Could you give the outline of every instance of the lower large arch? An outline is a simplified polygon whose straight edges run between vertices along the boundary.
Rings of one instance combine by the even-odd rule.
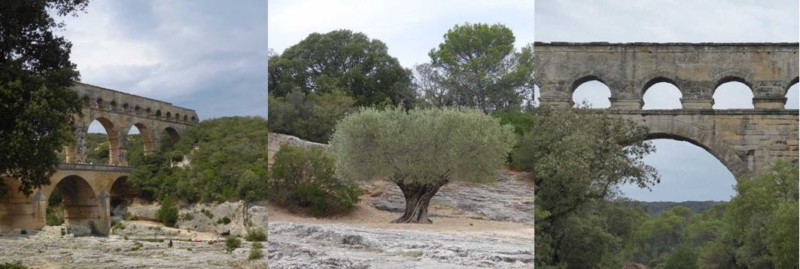
[[[110,217],[113,219],[122,219],[127,211],[127,207],[132,203],[134,199],[140,196],[140,189],[128,183],[128,176],[123,176],[116,179],[112,185],[109,192],[110,204]]]
[[[700,129],[688,123],[672,120],[667,121],[647,122],[642,124],[650,129],[647,139],[669,139],[688,142],[702,148],[711,154],[721,162],[738,179],[740,175],[748,175],[752,169],[752,165],[746,162],[731,148],[725,143],[711,134],[706,133]]]
[[[64,223],[71,231],[77,235],[96,234],[105,234],[104,221],[103,221],[105,213],[101,205],[102,201],[96,196],[92,187],[86,180],[79,176],[71,175],[63,178],[54,184],[53,190],[47,196],[48,200],[54,193],[58,193],[61,198],[61,204],[64,208]]]

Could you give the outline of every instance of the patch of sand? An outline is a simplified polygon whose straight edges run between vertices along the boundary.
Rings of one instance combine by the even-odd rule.
[[[270,222],[276,221],[321,224],[344,224],[368,228],[429,231],[466,235],[483,236],[499,236],[533,240],[534,231],[532,223],[518,223],[476,219],[467,217],[430,217],[434,224],[399,224],[390,222],[399,217],[400,213],[382,211],[372,207],[372,197],[368,194],[362,196],[360,201],[349,213],[325,218],[318,218],[292,213],[283,208],[270,204],[268,205],[269,217]],[[454,209],[431,206],[428,214],[436,214],[451,215]]]

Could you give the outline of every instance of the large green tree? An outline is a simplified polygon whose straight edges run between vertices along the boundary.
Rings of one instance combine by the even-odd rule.
[[[768,172],[763,175],[738,180],[736,188],[737,194],[730,202],[727,209],[725,219],[728,225],[727,233],[736,263],[740,268],[797,268],[798,264],[798,165],[780,161],[774,164]]]
[[[286,49],[279,55],[269,56],[268,69],[268,87],[271,94],[277,97],[283,97],[296,90],[306,93],[322,94],[342,91],[356,99],[355,106],[366,106],[382,104],[405,105],[410,106],[414,99],[414,93],[411,87],[411,72],[400,65],[397,59],[389,55],[387,46],[379,40],[368,38],[364,33],[355,33],[349,30],[337,30],[325,34],[313,33],[297,44]]]
[[[444,36],[444,42],[440,43],[437,48],[430,51],[431,63],[418,66],[416,83],[422,92],[425,100],[436,106],[464,106],[481,108],[486,114],[495,111],[518,111],[525,100],[531,101],[533,88],[532,75],[533,58],[531,46],[527,46],[518,51],[514,47],[515,37],[510,29],[500,24],[489,25],[480,23],[476,24],[464,23],[449,30]]]
[[[398,185],[404,196],[406,204],[404,214],[392,222],[401,223],[432,223],[427,215],[429,202],[442,186],[452,181],[485,182],[495,180],[497,169],[502,166],[515,141],[515,137],[512,127],[500,124],[498,120],[473,109],[416,109],[406,112],[399,108],[388,109],[383,111],[369,108],[345,117],[337,126],[329,145],[335,157],[336,174],[343,179],[352,180],[368,180],[378,178],[385,178]]]
[[[522,138],[512,157],[515,167],[531,172],[535,182],[536,207],[538,216],[536,218],[536,233],[537,265],[553,265],[566,264],[570,267],[576,268],[582,266],[596,267],[601,262],[600,257],[592,262],[582,261],[580,265],[571,265],[569,259],[571,253],[575,253],[571,246],[581,247],[581,244],[567,244],[569,238],[580,238],[576,233],[590,234],[595,233],[593,226],[586,224],[574,226],[576,221],[589,221],[588,216],[597,212],[595,208],[599,203],[613,198],[619,193],[618,186],[624,183],[633,183],[641,187],[647,187],[658,182],[659,178],[654,168],[646,165],[641,161],[644,156],[654,151],[653,145],[645,141],[647,130],[633,122],[594,112],[578,109],[557,110],[542,108],[534,111],[533,127]],[[582,227],[587,229],[575,230]],[[580,216],[587,216],[586,220]]]
[[[49,176],[53,173],[59,161],[56,152],[72,140],[73,114],[80,112],[80,102],[76,94],[67,88],[80,77],[76,67],[70,60],[71,43],[54,33],[64,27],[63,23],[58,23],[54,17],[76,14],[87,6],[89,0],[0,0],[0,172],[21,181],[19,191],[29,195],[32,189],[49,183]],[[0,192],[10,191],[0,183]]]

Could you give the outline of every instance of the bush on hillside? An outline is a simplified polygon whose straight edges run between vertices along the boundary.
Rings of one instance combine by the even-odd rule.
[[[174,199],[170,198],[165,198],[161,200],[161,206],[156,213],[157,218],[167,227],[174,227],[178,219],[178,208],[176,207]]]
[[[309,210],[312,215],[319,216],[329,215],[352,208],[358,201],[361,191],[357,185],[337,180],[334,176],[333,159],[328,153],[317,147],[308,149],[306,148],[287,145],[283,145],[275,155],[271,176],[269,180],[269,187],[271,191],[270,200],[280,205],[294,209],[300,208]]]

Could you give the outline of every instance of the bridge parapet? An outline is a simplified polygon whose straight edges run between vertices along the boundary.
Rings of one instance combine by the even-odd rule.
[[[798,81],[798,43],[606,43],[602,42],[580,43],[554,42],[550,43],[536,42],[534,46],[534,70],[535,82],[540,88],[542,104],[563,107],[572,107],[572,95],[576,88],[586,81],[598,80],[608,86],[611,92],[611,109],[637,109],[642,107],[644,92],[652,85],[662,82],[670,83],[679,89],[682,95],[682,106],[686,109],[712,109],[714,91],[721,84],[733,81],[744,83],[753,91],[753,102],[755,109],[783,109],[786,101],[785,95],[789,88]]]
[[[58,170],[73,171],[101,171],[106,172],[129,173],[132,171],[134,167],[128,166],[99,165],[93,164],[64,163],[58,165]]]

